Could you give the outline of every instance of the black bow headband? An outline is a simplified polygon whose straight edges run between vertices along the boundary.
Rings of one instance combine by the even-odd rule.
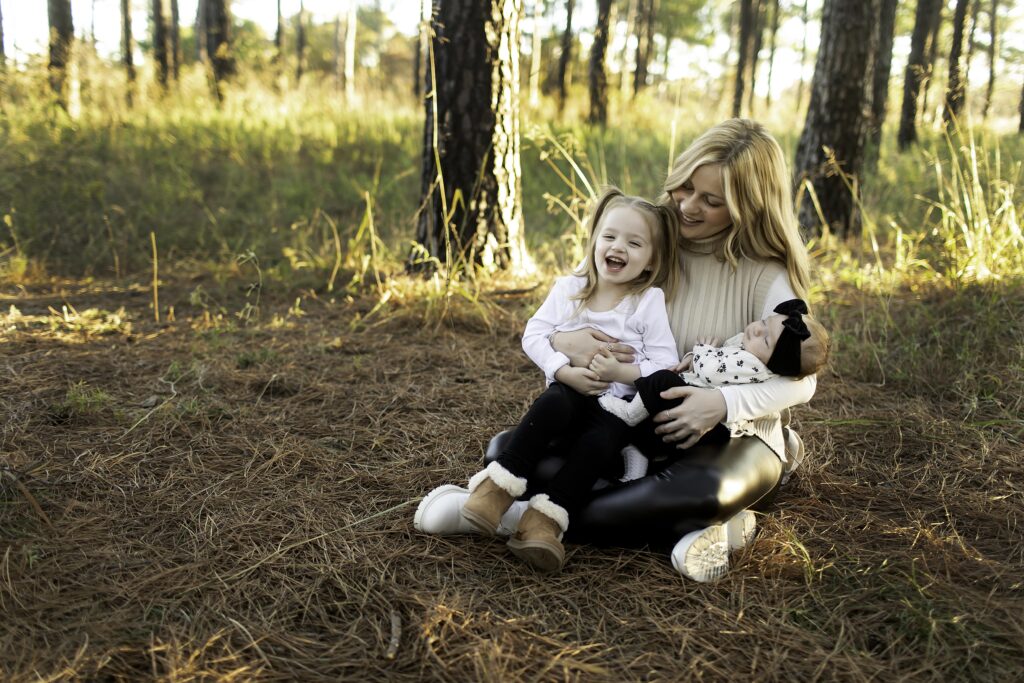
[[[800,346],[803,341],[809,338],[811,334],[802,316],[809,313],[806,303],[800,299],[793,299],[779,304],[773,312],[787,316],[783,322],[783,327],[773,352],[767,363],[767,367],[777,374],[787,376],[800,376]]]

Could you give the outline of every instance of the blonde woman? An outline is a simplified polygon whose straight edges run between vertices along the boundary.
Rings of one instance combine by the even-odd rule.
[[[642,450],[655,439],[675,444],[686,457],[653,459],[647,477],[595,491],[576,517],[568,538],[598,544],[671,546],[672,565],[683,574],[700,582],[716,578],[728,571],[728,553],[745,545],[754,536],[755,520],[749,509],[767,503],[803,454],[797,434],[787,432],[785,453],[777,454],[767,445],[781,427],[779,415],[789,407],[809,401],[817,385],[814,375],[798,379],[778,377],[762,383],[713,388],[677,387],[663,392],[664,399],[683,399],[680,406],[658,413],[635,429],[632,442]],[[795,298],[806,299],[809,280],[808,258],[794,216],[789,172],[777,141],[757,122],[732,118],[703,133],[677,158],[665,182],[661,202],[678,212],[680,285],[667,303],[670,325],[681,357],[700,337],[728,338],[742,331],[750,321],[768,317],[779,303]],[[611,352],[620,362],[632,362],[632,349],[598,330],[587,329],[553,334],[550,344],[576,367],[588,367],[597,356]],[[468,494],[441,486],[425,498],[416,514],[416,527],[431,534],[469,533],[456,517]],[[757,436],[736,437],[723,444],[693,445],[718,423],[749,420]],[[505,531],[514,530],[516,507],[501,521]],[[499,450],[504,433],[491,442],[489,457]]]

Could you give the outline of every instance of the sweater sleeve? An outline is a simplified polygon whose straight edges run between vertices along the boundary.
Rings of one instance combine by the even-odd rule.
[[[748,420],[779,412],[786,408],[808,402],[813,396],[816,389],[816,376],[810,376],[797,380],[791,378],[778,376],[765,382],[756,384],[735,385],[719,388],[726,402],[727,410],[726,421]],[[777,305],[796,296],[785,273],[780,273],[769,287],[761,317],[770,316]]]
[[[570,363],[569,359],[565,354],[555,351],[550,342],[549,338],[558,325],[568,320],[572,315],[574,304],[570,297],[573,293],[573,277],[564,277],[557,280],[543,303],[527,323],[522,338],[522,346],[527,355],[544,373],[548,384],[554,382],[554,376],[558,369]]]
[[[642,376],[647,376],[659,370],[668,368],[679,362],[678,351],[669,320],[663,291],[659,288],[652,287],[645,292],[633,317],[633,322],[641,336],[643,348],[638,364]]]

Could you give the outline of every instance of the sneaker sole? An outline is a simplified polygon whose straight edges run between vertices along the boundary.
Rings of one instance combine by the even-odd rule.
[[[673,566],[683,575],[697,582],[708,582],[723,577],[729,570],[729,544],[725,525],[714,525],[687,534],[676,544],[671,556]]]

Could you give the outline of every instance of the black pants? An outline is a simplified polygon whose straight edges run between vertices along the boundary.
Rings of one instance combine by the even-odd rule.
[[[660,370],[648,376],[639,378],[635,383],[639,395],[650,415],[645,422],[650,422],[653,416],[665,410],[677,407],[683,403],[683,399],[665,399],[660,396],[661,392],[674,387],[690,386],[677,373],[667,370]],[[636,446],[649,458],[675,458],[680,456],[679,450],[675,448],[675,444],[666,443],[653,432],[654,424],[640,424],[632,439]],[[718,424],[712,429],[703,435],[695,446],[727,443],[731,435],[729,429],[722,424]]]
[[[782,473],[782,463],[776,454],[756,436],[730,438],[726,443],[701,445],[677,453],[675,457],[652,460],[648,476],[629,482],[600,485],[589,493],[583,506],[573,518],[567,536],[570,540],[608,546],[669,548],[686,533],[726,520],[744,509],[763,509],[774,499]],[[542,487],[562,466],[558,442],[548,445],[545,458],[538,463],[530,487]],[[495,436],[489,444],[486,461],[495,460],[510,432],[506,431]]]
[[[564,445],[560,448],[562,463],[540,488],[573,516],[582,508],[599,479],[619,479],[624,471],[621,450],[627,443],[630,430],[626,424],[600,407],[596,398],[583,395],[565,385],[556,382],[549,386],[536,400],[502,447],[496,459],[506,470],[533,483],[538,462],[550,455],[549,446],[555,440]]]

